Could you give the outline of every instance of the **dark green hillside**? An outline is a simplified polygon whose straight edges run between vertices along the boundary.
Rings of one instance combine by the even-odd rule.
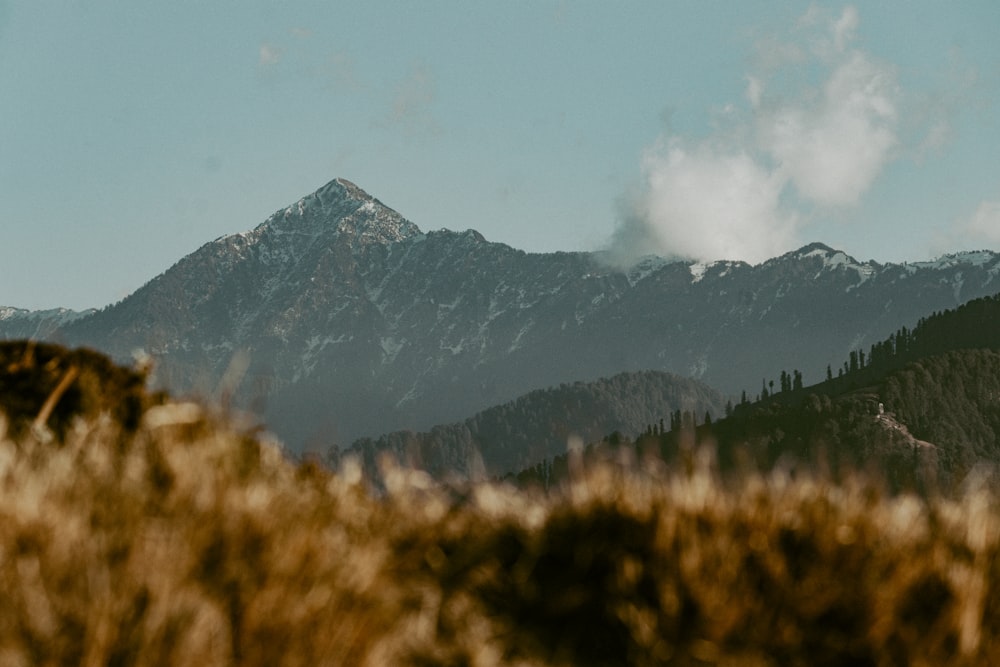
[[[833,387],[821,385],[803,390],[798,397],[781,396],[742,407],[730,418],[698,432],[699,441],[716,440],[723,464],[734,464],[744,455],[758,466],[770,467],[783,457],[801,461],[824,461],[836,469],[847,467],[873,467],[895,485],[932,482],[947,488],[959,483],[977,463],[1000,464],[1000,353],[994,350],[955,350],[914,361],[863,386],[842,393],[822,391]],[[663,438],[666,449],[680,445],[681,434],[669,434]]]
[[[812,461],[820,456],[832,465],[875,466],[894,483],[931,482],[946,488],[960,482],[975,465],[1000,465],[1000,295],[974,300],[954,310],[935,313],[920,320],[912,330],[903,328],[865,352],[853,351],[834,377],[813,387],[777,393],[760,402],[738,406],[733,416],[700,435],[717,439],[721,457],[732,463],[743,452],[758,464],[771,465],[783,456]],[[680,442],[678,433],[664,441]]]
[[[647,432],[635,442],[640,449],[656,449],[669,461],[678,461],[693,445],[709,445],[716,451],[722,469],[769,469],[778,464],[828,467],[835,475],[858,469],[872,470],[895,488],[953,489],[962,483],[973,469],[988,470],[1000,465],[1000,295],[972,301],[954,310],[937,313],[921,320],[913,329],[902,328],[887,339],[872,346],[867,354],[856,350],[825,382],[802,388],[798,373],[781,372],[781,381],[772,393],[766,380],[759,400],[740,402],[727,417],[708,425],[668,412],[669,430]],[[520,481],[544,481],[547,486],[567,469],[565,457],[558,457],[520,473]],[[617,435],[605,439],[606,446],[627,442]]]
[[[1000,462],[1000,354],[996,350],[966,350],[948,353],[914,362],[889,376],[883,384],[882,394],[887,405],[892,405],[900,421],[909,425],[911,431],[923,438],[939,444],[939,451],[949,452],[951,463],[959,467],[968,466],[978,461]]]
[[[847,391],[884,376],[887,372],[899,369],[911,362],[955,350],[972,349],[1000,349],[1000,294],[971,301],[955,309],[936,313],[921,319],[913,329],[903,327],[883,341],[873,344],[867,352],[860,350],[852,352],[839,368],[831,368],[829,374],[834,377],[821,385],[824,393],[830,394]]]
[[[832,464],[875,465],[893,480],[901,481],[912,476],[915,465],[944,485],[956,483],[977,463],[1000,464],[1000,295],[973,300],[953,310],[938,312],[920,320],[912,330],[904,327],[869,349],[853,351],[838,369],[828,369],[829,380],[811,387],[780,391],[756,403],[737,406],[733,418],[712,428],[712,437],[718,438],[722,458],[734,458],[743,450],[760,464],[772,464],[783,455],[812,461],[820,454]]]

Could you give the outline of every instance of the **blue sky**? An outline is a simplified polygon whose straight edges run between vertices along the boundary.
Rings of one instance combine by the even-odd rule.
[[[350,2],[78,0],[0,0],[0,306],[97,308],[122,298],[208,240],[247,229],[336,176],[348,178],[425,229],[477,229],[490,239],[530,251],[610,249],[621,261],[646,253],[702,259],[744,259],[754,262],[815,240],[879,261],[921,260],[963,249],[1000,247],[1000,2],[834,2]]]

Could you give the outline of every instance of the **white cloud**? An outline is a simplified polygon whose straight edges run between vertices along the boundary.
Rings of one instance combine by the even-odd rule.
[[[634,198],[616,237],[615,254],[619,259],[652,254],[693,259],[741,259],[758,262],[790,249],[795,243],[796,216],[781,209],[780,198],[784,184],[781,176],[763,167],[745,152],[703,144],[688,149],[677,138],[658,144],[647,151],[643,159],[644,191]]]
[[[739,113],[732,104],[724,105],[729,125],[718,127],[712,137],[696,141],[661,137],[642,157],[642,185],[628,207],[612,241],[612,253],[621,259],[652,253],[705,260],[738,259],[757,262],[793,248],[809,209],[852,206],[857,204],[897,153],[900,91],[894,67],[877,61],[852,45],[861,21],[855,8],[849,6],[836,17],[815,5],[796,24],[792,41],[768,37],[757,42],[755,70],[747,74],[744,94],[750,113]]]

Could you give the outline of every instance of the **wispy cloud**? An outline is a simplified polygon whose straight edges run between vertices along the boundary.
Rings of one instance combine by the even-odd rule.
[[[324,66],[323,70],[335,89],[350,91],[358,91],[365,87],[358,75],[355,60],[349,52],[341,50],[333,53],[329,56]]]
[[[993,196],[984,199],[960,216],[953,219],[951,225],[938,231],[931,240],[931,250],[938,254],[955,251],[955,249],[974,250],[987,248],[1000,251],[1000,196]],[[1000,188],[994,192],[1000,193]]]
[[[439,134],[440,127],[430,111],[436,97],[436,86],[433,73],[424,63],[416,63],[409,72],[397,85],[389,109],[382,126],[400,128],[409,135],[424,134]]]
[[[984,242],[995,245],[1000,245],[1000,200],[983,200],[970,218],[959,225],[959,231],[972,242]]]
[[[761,149],[774,160],[778,168],[807,200],[825,206],[855,205],[888,162],[897,143],[897,102],[899,94],[894,69],[890,66],[877,63],[859,50],[843,54],[817,96],[807,93],[788,103],[765,106],[762,102],[754,106],[757,138]],[[757,93],[759,100],[764,94],[763,90]]]
[[[951,143],[956,136],[955,124],[959,116],[965,113],[988,112],[989,100],[981,95],[984,88],[980,73],[966,61],[961,50],[956,47],[950,53],[947,67],[941,72],[932,74],[935,79],[933,88],[909,101],[912,111],[911,125],[919,139],[916,143],[915,157],[919,160],[936,153]]]
[[[815,6],[795,24],[791,41],[765,37],[757,43],[744,94],[746,103],[728,105],[727,124],[712,136],[696,140],[663,135],[643,154],[641,188],[630,200],[612,243],[616,255],[623,257],[652,253],[696,259],[740,259],[757,262],[793,247],[810,210],[856,206],[889,162],[897,157],[900,89],[894,66],[877,60],[854,45],[860,17],[852,6],[835,15]]]
[[[258,65],[262,67],[269,67],[277,64],[281,61],[283,53],[283,49],[273,44],[265,42],[260,45],[259,50]]]

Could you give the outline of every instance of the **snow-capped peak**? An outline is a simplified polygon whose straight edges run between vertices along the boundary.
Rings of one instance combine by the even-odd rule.
[[[819,242],[815,242],[801,248],[793,253],[797,257],[802,258],[818,256],[825,257],[837,254],[845,254]]]
[[[14,307],[0,306],[0,321],[11,320],[20,318],[29,319],[50,319],[60,324],[64,324],[95,312],[94,308],[83,311],[76,311],[65,308],[56,308],[40,310],[30,310]]]
[[[872,272],[877,265],[872,261],[860,262],[843,251],[832,248],[819,242],[810,244],[798,250],[785,254],[780,259],[792,259],[796,260],[819,259],[822,263],[822,270],[835,270],[843,268],[853,269],[863,276]]]
[[[337,178],[288,207],[278,211],[253,231],[259,235],[268,232],[275,235],[290,234],[305,234],[311,236],[334,234],[355,239],[362,245],[373,243],[390,243],[421,233],[418,227],[350,181],[342,178]]]

